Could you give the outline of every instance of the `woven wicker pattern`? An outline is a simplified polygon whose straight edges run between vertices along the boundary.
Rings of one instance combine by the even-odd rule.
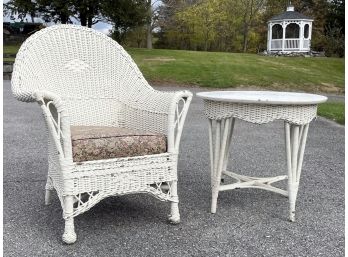
[[[257,188],[277,193],[289,198],[289,217],[290,221],[295,221],[295,208],[307,137],[309,124],[316,116],[317,108],[317,104],[327,101],[326,97],[317,95],[282,92],[249,92],[240,91],[235,93],[231,91],[225,92],[198,93],[197,95],[204,98],[205,114],[208,118],[211,177],[212,194],[211,201],[211,212],[216,214],[218,196],[220,191],[232,190],[243,188]],[[286,160],[287,166],[287,175],[283,175],[272,177],[264,177],[246,176],[227,170],[231,144],[233,140],[233,133],[236,119],[258,124],[268,123],[274,120],[284,120]],[[287,191],[272,184],[286,179],[288,180],[288,186]],[[233,179],[233,183],[221,183],[222,176],[227,176]]]
[[[204,105],[205,115],[210,119],[219,120],[228,118],[232,117],[240,119],[249,122],[258,124],[262,124],[270,122],[276,120],[284,120],[292,124],[302,125],[307,124],[314,119],[317,115],[317,105],[269,105],[247,104],[224,102],[218,101],[204,100]]]
[[[171,92],[161,92],[154,89],[149,85],[131,58],[123,48],[106,35],[84,27],[71,25],[59,25],[44,29],[34,34],[23,43],[17,55],[12,76],[12,92],[18,100],[26,102],[39,102],[47,124],[48,138],[48,154],[49,166],[45,202],[49,205],[52,189],[56,190],[62,205],[65,222],[64,242],[71,243],[76,241],[73,218],[89,209],[105,197],[134,193],[149,193],[162,200],[171,202],[170,222],[176,223],[180,221],[177,190],[177,158],[182,130],[192,96],[189,91]],[[164,134],[167,140],[167,152],[159,154],[81,162],[73,162],[70,126],[103,126],[124,128]]]

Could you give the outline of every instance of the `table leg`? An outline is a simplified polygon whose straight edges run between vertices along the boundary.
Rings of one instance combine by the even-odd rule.
[[[228,134],[227,143],[224,159],[223,168],[222,168],[224,172],[227,168],[228,162],[230,149],[232,138],[235,122],[236,119],[234,118],[229,118],[231,123]]]
[[[285,137],[286,153],[288,176],[288,191],[290,208],[289,209],[289,217],[290,221],[295,221],[295,208],[297,195],[302,167],[304,153],[308,131],[309,124],[302,125],[298,125],[292,124],[285,122]]]
[[[226,118],[228,119],[214,121],[216,122],[215,130],[215,134],[213,128],[213,121],[209,119],[209,139],[210,147],[211,169],[211,180],[212,192],[211,213],[216,213],[217,202],[222,172],[224,165],[227,165],[226,159],[228,156],[228,152],[232,135],[233,127],[234,123],[234,119],[230,118]]]

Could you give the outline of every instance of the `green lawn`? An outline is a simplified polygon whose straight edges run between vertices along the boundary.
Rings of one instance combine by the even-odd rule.
[[[321,116],[322,116],[335,121],[340,124],[344,125],[345,121],[345,104],[341,102],[329,102],[321,104],[320,104],[318,108],[318,115]]]
[[[340,93],[344,92],[344,58],[338,58],[269,57],[252,54],[211,52],[184,51],[176,50],[127,48],[127,50],[134,59],[147,79],[152,82],[168,82],[176,84],[194,85],[213,88],[244,87],[266,88],[276,90],[301,90],[311,92],[321,92]],[[13,54],[17,52],[19,46],[4,46],[4,53]],[[6,60],[11,60],[11,58],[6,58]]]
[[[2,59],[4,60],[2,61],[7,62],[14,62],[14,58],[10,58],[6,57]]]
[[[155,49],[151,50],[134,48],[128,48],[127,50],[137,63],[144,75],[149,81],[162,83],[167,82],[178,84],[193,85],[216,88],[233,87],[245,87],[266,88],[278,90],[301,90],[311,92],[319,92],[344,93],[344,58],[309,58],[267,57],[250,54],[187,51]],[[344,103],[334,103],[330,102],[319,105],[318,115],[332,119],[344,125]],[[15,54],[18,50],[19,46],[4,46],[4,54]],[[6,61],[10,61],[14,59],[10,57],[3,59]]]
[[[254,54],[185,51],[156,49],[152,50],[131,48],[127,50],[135,60],[147,79],[151,81],[168,82],[218,88],[235,87],[256,87],[267,88],[277,90],[302,90],[310,92],[324,92],[339,93],[344,92],[344,59],[334,58],[270,57],[261,56]]]
[[[19,48],[19,46],[17,45],[4,45],[3,51],[4,49],[4,54],[16,54]]]

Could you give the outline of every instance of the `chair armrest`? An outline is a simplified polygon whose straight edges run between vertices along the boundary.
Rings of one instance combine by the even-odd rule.
[[[147,92],[131,99],[127,99],[127,102],[124,102],[125,106],[123,121],[124,126],[131,129],[136,129],[166,134],[168,142],[168,152],[178,152],[180,139],[184,122],[192,97],[192,93],[188,91],[167,92],[163,92],[155,90],[152,90]]]
[[[46,91],[41,91],[39,92],[34,92],[33,96],[40,106],[42,110],[47,126],[49,132],[52,137],[54,144],[59,155],[59,159],[67,159],[72,160],[72,150],[71,141],[70,124],[69,119],[66,108],[64,106],[63,102],[60,97],[50,92]]]
[[[168,116],[168,152],[173,152],[178,153],[179,149],[180,141],[183,128],[186,117],[192,98],[192,93],[189,91],[179,91],[175,93],[170,106],[170,112]]]

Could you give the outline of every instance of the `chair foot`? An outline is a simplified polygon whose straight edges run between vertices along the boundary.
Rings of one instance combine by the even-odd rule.
[[[219,191],[218,191],[215,189],[213,189],[211,201],[211,212],[212,214],[216,213],[217,206],[217,202],[218,196]]]
[[[74,222],[73,218],[68,218],[65,222],[65,228],[64,233],[62,237],[63,242],[67,244],[72,244],[76,242],[77,238],[77,236],[74,229]]]
[[[292,206],[290,206],[289,216],[289,220],[292,222],[295,222],[295,209],[294,205]]]
[[[71,195],[64,197],[64,203],[65,207],[64,212],[65,218],[65,226],[64,233],[62,237],[62,240],[67,244],[72,244],[76,242],[77,238],[74,227],[74,217],[72,216],[73,212],[74,197]]]
[[[295,222],[296,202],[297,195],[298,189],[298,184],[294,184],[296,185],[289,185],[289,219],[291,222]]]
[[[67,244],[72,244],[76,242],[77,238],[77,236],[75,232],[73,233],[64,233],[62,237],[63,242]]]
[[[170,224],[175,224],[173,225],[178,224],[181,222],[180,217],[181,216],[177,217],[174,217],[170,215],[169,216],[168,220]]]
[[[52,202],[52,191],[54,190],[46,189],[45,192],[45,205],[50,205]]]
[[[168,218],[169,222],[172,224],[179,224],[180,222],[180,215],[178,205],[178,203],[171,203],[171,213]]]

